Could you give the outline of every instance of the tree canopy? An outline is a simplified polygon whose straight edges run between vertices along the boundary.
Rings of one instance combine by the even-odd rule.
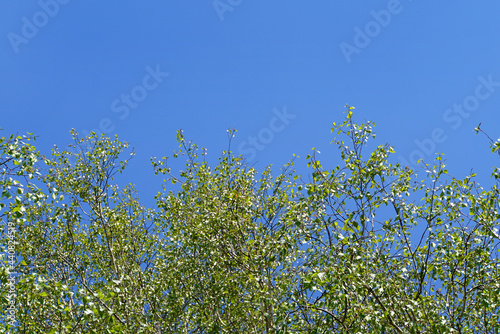
[[[2,230],[1,302],[0,332],[33,333],[496,333],[500,332],[499,199],[500,168],[493,168],[490,189],[483,189],[472,174],[460,180],[449,175],[441,154],[419,172],[389,160],[395,150],[388,144],[369,149],[375,135],[372,122],[355,123],[352,107],[347,106],[345,120],[340,124],[333,123],[334,141],[343,163],[334,167],[321,162],[314,150],[306,159],[311,174],[306,181],[295,171],[293,159],[274,175],[270,167],[259,172],[229,150],[223,151],[215,167],[206,162],[205,151],[177,132],[179,147],[171,158],[185,159],[185,169],[172,172],[167,158],[151,160],[153,172],[164,176],[164,189],[155,196],[156,206],[148,208],[140,202],[133,185],[119,187],[112,177],[125,171],[131,153],[128,143],[92,133],[83,139],[73,132],[73,149],[55,150],[47,157],[35,149],[33,135],[0,137],[0,174]],[[499,152],[499,142],[491,141],[492,152]],[[230,141],[235,132],[229,129]]]

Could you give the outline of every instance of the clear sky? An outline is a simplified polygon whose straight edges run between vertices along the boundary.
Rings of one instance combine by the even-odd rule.
[[[452,173],[462,177],[473,168],[485,181],[499,158],[490,153],[485,136],[475,136],[473,130],[478,124],[494,138],[500,137],[500,3],[493,1],[463,1],[445,2],[417,0],[351,1],[266,1],[252,0],[164,1],[155,0],[118,2],[103,1],[39,0],[41,1],[0,1],[0,124],[3,134],[33,132],[39,135],[38,145],[45,154],[55,144],[65,148],[71,141],[69,130],[73,128],[82,133],[94,130],[115,134],[135,147],[137,155],[132,161],[128,176],[148,198],[157,190],[159,179],[155,178],[149,165],[149,156],[168,156],[176,148],[175,133],[181,127],[187,137],[208,148],[209,154],[215,159],[227,145],[226,128],[238,129],[232,148],[261,170],[269,163],[279,167],[297,153],[301,158],[296,161],[299,171],[305,172],[305,157],[314,145],[320,150],[322,162],[331,167],[340,162],[332,144],[331,123],[342,121],[345,103],[355,105],[358,120],[368,119],[376,123],[377,143],[390,142],[396,149],[394,161],[413,163],[421,157],[430,162],[438,151],[445,153]]]

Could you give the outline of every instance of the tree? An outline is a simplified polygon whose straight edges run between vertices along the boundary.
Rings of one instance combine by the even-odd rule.
[[[389,145],[379,146],[365,158],[361,153],[369,137],[373,136],[371,123],[356,125],[352,119],[352,107],[348,107],[346,122],[332,128],[350,139],[351,147],[336,139],[345,166],[330,170],[324,169],[314,155],[309,157],[313,173],[313,183],[306,186],[308,193],[307,204],[317,212],[315,219],[310,221],[308,229],[311,241],[309,271],[301,280],[307,285],[304,290],[317,292],[304,295],[302,302],[305,319],[315,318],[313,327],[324,320],[322,329],[353,333],[366,332],[420,333],[427,332],[447,333],[482,332],[496,333],[498,329],[499,293],[498,231],[499,217],[498,189],[499,169],[495,169],[492,176],[497,182],[489,191],[483,190],[474,180],[474,174],[462,180],[446,178],[447,172],[441,156],[437,157],[434,165],[424,164],[426,177],[417,183],[416,174],[407,166],[394,165],[388,162],[388,154],[395,152]]]
[[[173,174],[165,159],[152,159],[154,173],[166,176],[164,190],[156,195],[156,207],[148,208],[141,204],[132,184],[120,189],[112,177],[126,169],[128,144],[93,134],[81,139],[73,132],[75,144],[72,151],[54,150],[50,157],[43,156],[30,143],[32,136],[0,139],[3,199],[1,203],[5,228],[0,245],[8,245],[13,238],[8,227],[15,226],[15,266],[9,269],[6,257],[1,273],[0,304],[6,311],[11,297],[8,277],[15,277],[15,307],[17,324],[11,328],[6,313],[0,322],[1,331],[40,333],[330,333],[496,333],[500,330],[499,307],[500,284],[498,251],[500,214],[498,184],[500,169],[493,169],[491,190],[483,190],[472,175],[460,180],[448,176],[443,157],[439,155],[433,164],[423,163],[425,177],[420,177],[410,167],[390,163],[392,147],[383,144],[366,153],[375,135],[370,122],[356,124],[353,119],[353,107],[347,107],[345,121],[331,129],[341,137],[334,139],[344,164],[330,168],[324,168],[315,151],[307,157],[312,179],[304,182],[294,169],[294,161],[287,163],[275,177],[269,166],[260,174],[231,152],[230,145],[236,131],[229,130],[229,148],[223,152],[216,167],[211,167],[205,160],[205,152],[178,132],[179,149],[172,157],[186,159],[186,168]],[[492,151],[499,151],[492,141]]]

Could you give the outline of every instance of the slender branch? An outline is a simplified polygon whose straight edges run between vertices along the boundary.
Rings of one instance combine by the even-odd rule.
[[[365,285],[365,288],[367,288],[375,298],[377,302],[382,308],[387,316],[388,319],[392,327],[393,326],[395,328],[398,333],[403,333],[403,332],[397,325],[392,318],[389,312],[378,296],[375,292],[371,287]]]

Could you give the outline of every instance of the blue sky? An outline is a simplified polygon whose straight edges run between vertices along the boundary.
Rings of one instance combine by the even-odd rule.
[[[325,165],[332,167],[339,163],[338,153],[330,142],[333,138],[330,130],[332,122],[342,121],[345,103],[354,104],[359,121],[366,119],[376,122],[377,144],[391,143],[396,149],[395,161],[412,163],[421,157],[430,162],[438,151],[445,153],[451,173],[461,178],[473,168],[485,182],[499,158],[490,153],[485,136],[475,136],[473,130],[478,124],[495,139],[499,137],[500,76],[499,3],[491,1],[436,2],[417,0],[355,2],[321,1],[260,1],[256,0],[160,1],[156,0],[119,2],[54,0],[0,2],[0,125],[4,134],[33,132],[39,135],[38,146],[46,154],[54,144],[65,148],[71,141],[69,130],[74,128],[81,133],[97,130],[115,134],[135,147],[137,155],[132,161],[127,176],[147,198],[151,198],[161,180],[154,177],[149,162],[149,156],[169,156],[176,147],[175,130],[182,128],[186,137],[205,147],[214,159],[227,147],[226,128],[237,128],[232,148],[261,170],[268,164],[279,166],[288,161],[294,153],[302,157],[295,162],[300,172],[305,173],[305,157],[314,145],[322,152],[320,158]]]

